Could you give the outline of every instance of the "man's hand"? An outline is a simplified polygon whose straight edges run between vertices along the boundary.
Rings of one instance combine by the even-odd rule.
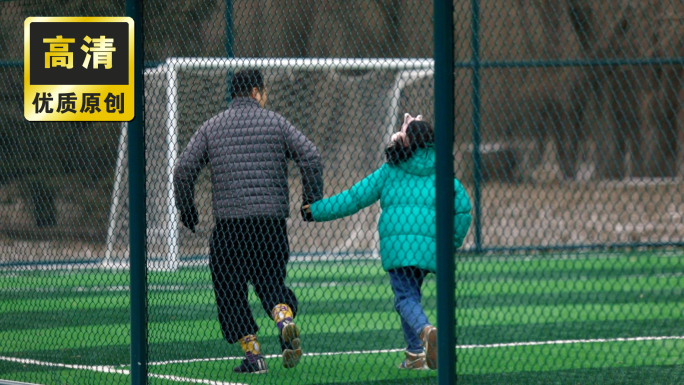
[[[312,215],[311,211],[310,204],[304,204],[301,209],[301,213],[303,220],[307,222],[311,222],[315,221]]]
[[[189,208],[181,211],[181,221],[185,227],[195,233],[196,226],[199,222],[199,216],[196,207],[193,205]]]

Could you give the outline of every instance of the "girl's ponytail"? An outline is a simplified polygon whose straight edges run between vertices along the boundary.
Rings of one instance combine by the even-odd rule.
[[[421,120],[412,120],[401,132],[394,135],[392,143],[385,149],[385,155],[388,163],[394,165],[398,164],[409,159],[418,148],[425,148],[434,144],[434,132],[432,127],[428,123]]]

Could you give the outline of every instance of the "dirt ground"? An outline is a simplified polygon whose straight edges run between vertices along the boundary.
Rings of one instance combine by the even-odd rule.
[[[684,211],[683,188],[681,181],[612,181],[608,182],[575,182],[565,183],[551,182],[537,185],[527,184],[518,185],[491,183],[485,185],[482,192],[482,238],[484,247],[549,246],[572,246],[592,244],[619,243],[681,242],[684,234],[684,222],[681,215]],[[473,242],[472,230],[465,247],[471,246]]]

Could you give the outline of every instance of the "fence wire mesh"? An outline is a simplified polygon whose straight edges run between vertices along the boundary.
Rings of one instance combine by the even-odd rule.
[[[424,326],[437,320],[434,256],[434,156],[429,131],[434,122],[433,29],[431,0],[334,1],[272,0],[185,0],[175,3],[152,0],[143,3],[147,231],[148,383],[436,384],[434,367],[431,334]],[[684,375],[683,292],[684,174],[684,5],[677,0],[454,1],[455,110],[454,135],[456,260],[457,382],[472,384],[680,383]],[[130,383],[129,239],[127,125],[118,123],[33,123],[22,118],[23,22],[29,16],[125,16],[124,1],[49,1],[0,3],[0,73],[2,77],[0,120],[0,379],[46,384]],[[423,117],[400,135],[405,112]]]
[[[67,3],[54,1],[36,2],[21,1],[0,3],[1,15],[0,75],[2,84],[2,111],[0,115],[0,295],[0,379],[46,384],[120,383],[125,377],[108,370],[88,370],[97,367],[114,367],[127,362],[129,347],[128,273],[123,271],[102,271],[95,268],[106,252],[105,242],[117,150],[116,145],[120,133],[119,124],[82,122],[28,122],[23,117],[24,49],[24,20],[31,16],[122,16],[124,3],[97,2]]]

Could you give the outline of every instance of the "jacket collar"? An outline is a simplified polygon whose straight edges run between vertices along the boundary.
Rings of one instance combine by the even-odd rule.
[[[429,147],[416,149],[410,158],[403,162],[399,163],[398,167],[406,172],[410,174],[421,176],[426,176],[435,174],[435,151],[433,146],[427,146]]]
[[[260,108],[260,105],[258,101],[252,98],[248,97],[236,97],[231,103],[231,107],[236,108],[243,108],[248,107],[255,108],[253,107]]]

